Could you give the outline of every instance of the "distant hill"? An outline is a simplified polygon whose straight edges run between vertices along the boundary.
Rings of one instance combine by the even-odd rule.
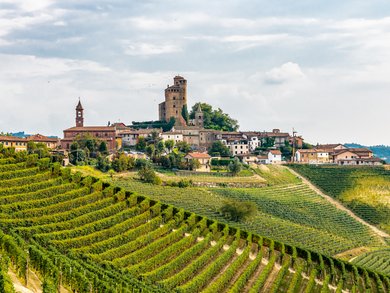
[[[390,146],[381,145],[373,146],[366,146],[355,143],[346,143],[345,146],[350,147],[357,148],[364,147],[369,149],[372,150],[375,156],[384,160],[388,163],[390,163]]]

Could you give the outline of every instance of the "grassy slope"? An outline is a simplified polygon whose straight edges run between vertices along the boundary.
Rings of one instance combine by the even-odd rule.
[[[352,167],[320,166],[294,165],[293,168],[311,181],[327,194],[337,199],[363,219],[390,233],[390,171],[382,167],[378,167],[372,168],[368,167]]]
[[[347,215],[330,204],[303,184],[285,168],[278,166],[262,166],[261,169],[255,169],[257,175],[267,182],[269,186],[261,188],[188,188],[184,189],[144,184],[133,179],[135,173],[114,175],[113,179],[104,174],[105,179],[121,187],[175,205],[214,219],[228,223],[233,226],[237,226],[283,242],[321,252],[328,255],[333,255],[349,249],[361,246],[381,246],[381,241],[365,227]],[[256,202],[257,212],[255,216],[249,220],[236,223],[225,219],[218,212],[225,199],[231,199]],[[85,173],[96,176],[98,172],[88,167],[77,167]]]

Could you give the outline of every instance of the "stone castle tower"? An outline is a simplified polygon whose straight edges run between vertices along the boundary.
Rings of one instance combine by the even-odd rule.
[[[83,107],[82,107],[80,99],[76,107],[76,127],[83,127],[84,125],[83,111]]]
[[[204,114],[201,108],[200,104],[199,103],[197,110],[196,109],[195,114],[194,125],[199,127],[202,128],[204,127]]]
[[[186,126],[187,124],[185,120],[182,115],[182,111],[184,106],[188,107],[187,106],[187,80],[180,76],[174,76],[174,83],[172,86],[168,86],[165,90],[165,101],[159,104],[159,120],[168,122],[172,116],[177,120],[176,121],[175,125]]]

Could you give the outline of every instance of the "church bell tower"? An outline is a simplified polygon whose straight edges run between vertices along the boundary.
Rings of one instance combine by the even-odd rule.
[[[83,109],[83,108],[81,104],[80,98],[79,97],[79,101],[76,107],[76,127],[82,127],[84,126]]]

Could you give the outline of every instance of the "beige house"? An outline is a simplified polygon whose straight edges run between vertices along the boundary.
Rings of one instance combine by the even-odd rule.
[[[373,152],[370,150],[366,148],[349,148],[347,149],[341,149],[336,151],[332,154],[333,162],[342,165],[357,165],[361,164],[378,163],[373,161],[376,161],[374,160],[368,160],[373,158]]]
[[[47,147],[51,149],[53,149],[57,148],[60,144],[60,140],[57,138],[51,138],[40,134],[37,134],[27,137],[27,141],[32,141],[36,143],[41,143],[46,144]]]
[[[186,160],[188,161],[192,159],[197,160],[199,161],[200,165],[200,167],[194,171],[201,172],[210,172],[210,167],[211,155],[210,157],[207,153],[191,152],[193,153],[188,153],[185,157]]]
[[[327,151],[323,149],[300,149],[296,151],[295,156],[295,161],[300,163],[315,164],[319,164],[330,163],[330,159],[328,151]]]
[[[179,132],[162,132],[160,136],[164,142],[168,140],[172,140],[176,143],[184,141],[183,140],[183,134]]]
[[[14,147],[16,152],[20,151],[27,150],[27,143],[28,141],[24,138],[17,137],[13,136],[0,136],[0,144],[2,144],[4,148],[7,148]]]
[[[239,158],[242,163],[247,164],[256,164],[258,160],[257,157],[257,155],[249,154],[240,154],[235,156],[238,158]]]
[[[249,154],[249,146],[248,141],[244,140],[222,140],[223,143],[228,147],[230,151],[233,156],[247,154]]]

